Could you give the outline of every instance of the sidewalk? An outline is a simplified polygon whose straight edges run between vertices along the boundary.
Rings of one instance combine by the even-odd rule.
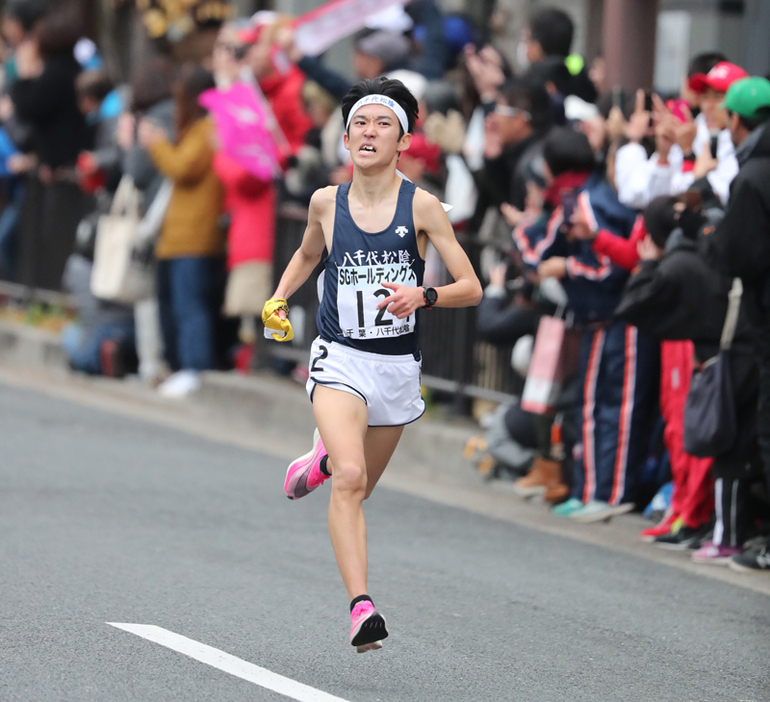
[[[139,381],[89,377],[70,372],[55,333],[0,321],[0,386],[9,385],[174,428],[180,431],[289,460],[309,449],[314,423],[310,406],[303,387],[290,380],[269,375],[249,376],[213,372],[205,374],[201,390],[185,400],[168,400]],[[639,541],[638,532],[650,523],[635,513],[613,519],[610,524],[579,524],[553,516],[537,499],[526,502],[512,494],[511,483],[500,481],[486,482],[461,456],[467,438],[480,430],[468,421],[449,422],[425,417],[409,426],[380,484],[390,489],[524,527],[521,538],[527,538],[527,528],[632,555],[686,571],[695,576],[711,578],[770,595],[770,579],[764,574],[739,574],[729,569],[695,564],[689,560],[689,552],[665,551]]]
[[[117,382],[102,378],[82,378],[111,393],[128,394],[170,409],[185,404],[194,405],[199,414],[248,432],[258,429],[260,434],[277,435],[290,433],[295,437],[305,436],[309,445],[315,426],[312,411],[304,387],[293,381],[268,372],[251,376],[222,372],[203,373],[201,389],[182,402],[165,400],[141,384],[130,380]],[[481,480],[462,457],[463,449],[468,438],[480,430],[469,420],[439,421],[427,416],[407,428],[394,457],[393,465],[408,466],[409,473],[422,478],[433,478],[469,486],[478,486]],[[43,329],[0,321],[0,361],[17,365],[69,373],[66,357],[59,343],[58,335]],[[292,457],[296,452],[305,453],[307,446],[287,446]]]

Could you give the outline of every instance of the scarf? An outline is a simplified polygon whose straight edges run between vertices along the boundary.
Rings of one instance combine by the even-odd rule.
[[[574,190],[583,186],[591,174],[586,171],[580,172],[568,171],[557,176],[547,188],[544,193],[544,200],[550,204],[553,208],[560,206],[563,193]]]

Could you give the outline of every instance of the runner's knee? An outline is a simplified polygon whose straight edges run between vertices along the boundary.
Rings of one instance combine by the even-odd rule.
[[[367,474],[364,466],[352,461],[343,461],[334,464],[332,485],[333,489],[340,490],[351,493],[366,493],[367,483]]]

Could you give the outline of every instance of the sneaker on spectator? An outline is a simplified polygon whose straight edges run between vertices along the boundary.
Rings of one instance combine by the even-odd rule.
[[[740,548],[722,546],[709,541],[704,544],[697,550],[692,553],[691,560],[696,563],[722,565],[727,565],[733,557],[741,552]]]
[[[574,512],[583,507],[582,501],[573,497],[562,503],[556,506],[551,510],[554,515],[559,516],[568,517]]]
[[[707,525],[695,528],[682,525],[679,529],[654,539],[654,543],[662,548],[669,550],[682,550],[695,549],[699,548],[703,541],[704,536],[707,534],[711,527]]]
[[[171,375],[159,386],[158,390],[161,396],[169,398],[181,398],[186,396],[199,389],[201,382],[199,373],[191,370],[181,370]]]
[[[646,542],[653,542],[657,537],[666,535],[681,528],[682,521],[674,514],[670,514],[655,526],[649,527],[641,531],[639,535],[642,540]],[[678,526],[675,526],[678,521]]]
[[[758,551],[749,551],[742,553],[735,554],[728,563],[730,569],[740,572],[770,572],[770,543]]]
[[[625,503],[618,505],[612,505],[607,502],[596,500],[591,500],[581,508],[569,514],[569,517],[581,523],[590,523],[609,520],[611,518],[631,511],[634,507],[634,503]]]

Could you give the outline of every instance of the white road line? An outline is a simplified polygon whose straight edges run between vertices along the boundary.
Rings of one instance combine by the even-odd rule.
[[[329,694],[275,673],[219,650],[158,626],[151,625],[106,622],[111,626],[124,630],[183,654],[196,660],[300,702],[348,702],[344,699]]]

